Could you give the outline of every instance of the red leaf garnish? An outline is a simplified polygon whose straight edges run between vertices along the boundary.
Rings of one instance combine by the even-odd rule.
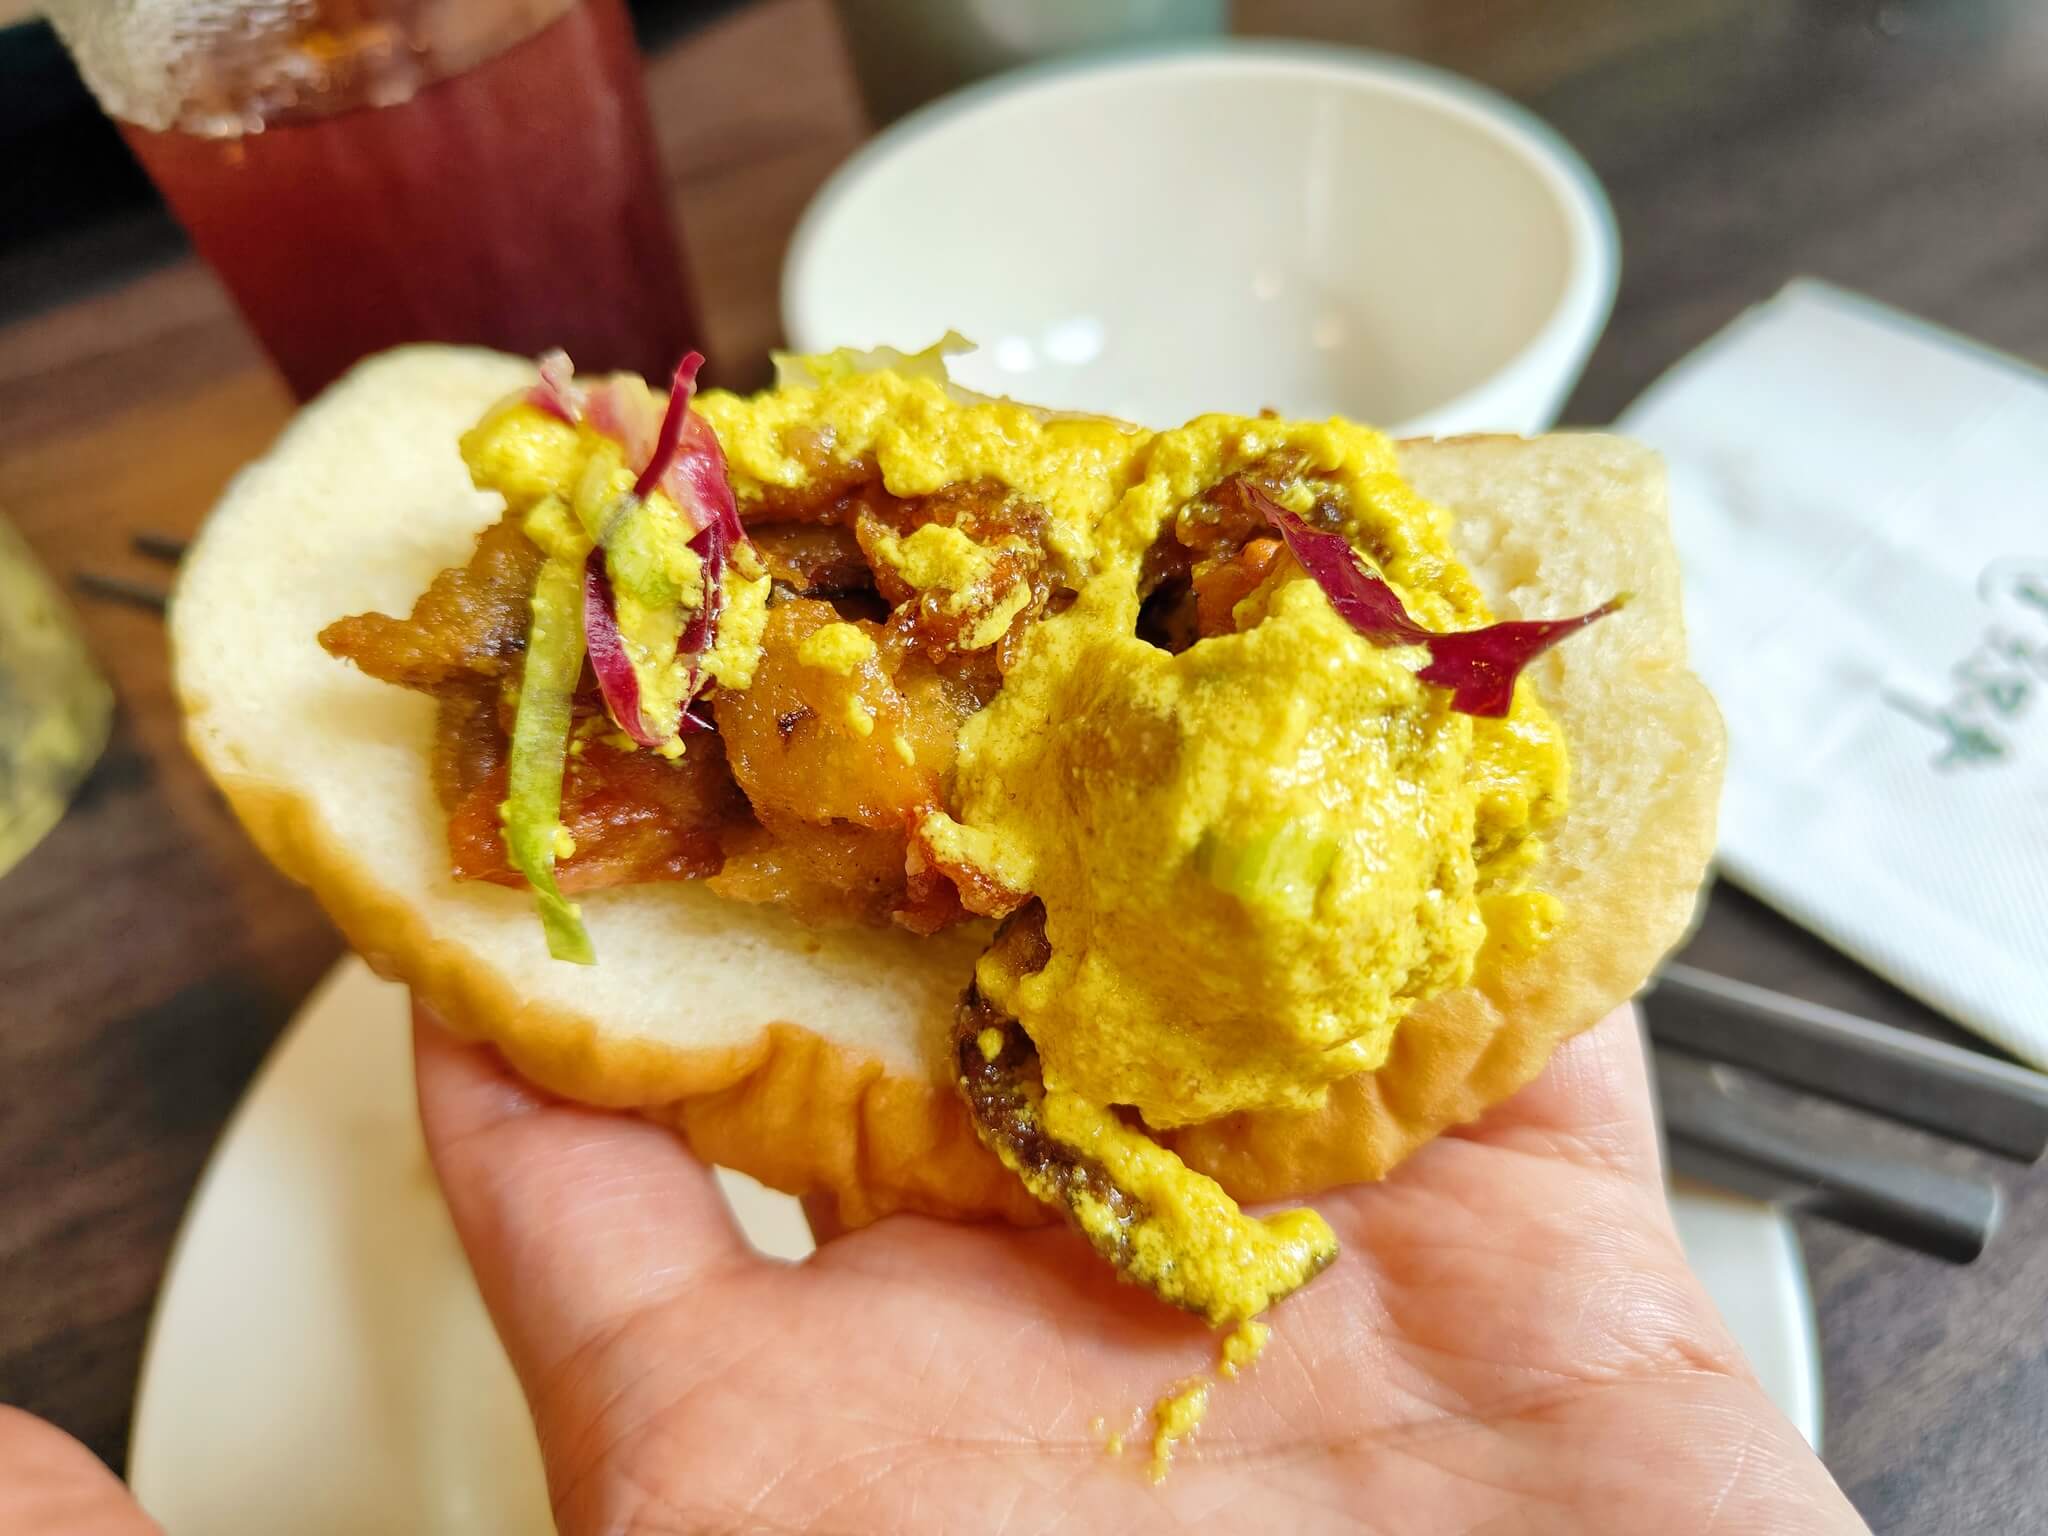
[[[602,379],[588,390],[585,402],[589,423],[597,431],[612,438],[620,444],[627,464],[644,465],[652,449],[658,430],[659,414],[645,387],[636,382],[615,376]]]
[[[716,628],[724,600],[722,578],[732,550],[746,539],[727,476],[724,458],[714,433],[700,419],[692,418],[693,424],[703,430],[692,432],[679,466],[690,482],[691,494],[705,520],[689,546],[701,556],[704,583],[703,600],[681,638],[681,650],[702,653],[715,645]]]
[[[701,563],[700,599],[678,638],[677,654],[692,657],[678,718],[678,732],[687,735],[714,729],[711,719],[695,704],[705,685],[701,659],[714,647],[724,600],[722,579],[732,550],[745,540],[720,443],[709,424],[689,410],[703,356],[693,351],[677,365],[666,410],[656,426],[644,389],[607,379],[584,393],[582,405],[593,428],[619,441],[629,462],[643,462],[631,495],[641,502],[658,487],[668,491],[694,531],[688,544]],[[639,745],[657,748],[662,743],[648,728],[641,710],[640,686],[618,628],[615,597],[601,548],[586,559],[584,617],[588,653],[608,709],[616,723]]]
[[[702,356],[691,352],[678,367],[656,449],[641,483],[656,472],[681,506],[692,512],[699,529],[688,546],[701,557],[703,580],[702,600],[681,637],[678,651],[701,656],[713,647],[724,600],[722,578],[732,550],[747,539],[739,518],[723,451],[709,423],[688,410]],[[696,678],[693,671],[691,697],[696,696]]]
[[[1518,673],[1532,660],[1555,643],[1623,607],[1627,596],[1618,594],[1591,611],[1564,619],[1498,622],[1477,630],[1435,635],[1429,642],[1431,662],[1417,674],[1422,680],[1452,690],[1452,708],[1477,717],[1498,718],[1508,713]]]
[[[578,422],[581,412],[581,403],[573,383],[573,365],[566,352],[556,349],[542,356],[538,363],[540,383],[529,389],[526,397],[529,402],[572,425]]]
[[[1624,605],[1623,594],[1582,615],[1556,620],[1503,621],[1472,631],[1441,633],[1427,630],[1411,619],[1394,588],[1366,568],[1347,540],[1336,534],[1317,531],[1249,482],[1240,480],[1239,487],[1253,505],[1280,531],[1291,553],[1323,591],[1334,610],[1360,634],[1380,645],[1418,644],[1427,647],[1431,660],[1416,674],[1424,681],[1450,690],[1452,708],[1470,715],[1496,718],[1507,714],[1518,674],[1535,657],[1555,643]]]
[[[639,466],[633,494],[642,499],[658,486],[669,491],[694,529],[701,529],[717,515],[721,504],[732,502],[722,453],[708,424],[689,410],[704,357],[693,351],[679,364],[665,410],[658,411],[646,389],[637,381],[623,376],[601,377],[588,386],[573,383],[573,365],[566,353],[556,350],[539,359],[541,381],[526,392],[528,402],[572,424],[587,419],[592,428],[620,444],[626,463]]]
[[[720,526],[728,548],[747,541],[739,516],[723,450],[712,427],[700,416],[691,414],[682,428],[680,449],[670,481],[672,491],[680,484],[687,488],[687,494],[677,494],[678,502],[694,502],[699,529]]]
[[[615,723],[638,745],[657,748],[661,742],[646,726],[641,710],[639,679],[626,652],[617,619],[615,599],[601,548],[593,548],[585,560],[583,615],[587,653],[607,707]]]
[[[676,457],[698,374],[704,362],[703,354],[692,350],[679,362],[672,379],[671,393],[650,454],[633,488],[634,497],[644,499],[665,478]]]

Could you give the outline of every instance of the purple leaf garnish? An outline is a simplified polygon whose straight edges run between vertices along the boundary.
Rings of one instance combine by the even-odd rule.
[[[540,382],[528,390],[526,398],[532,404],[573,425],[580,421],[581,403],[578,392],[573,384],[573,365],[566,352],[556,349],[542,356],[538,362]]]
[[[716,644],[718,623],[724,604],[723,576],[733,549],[745,540],[721,445],[708,423],[689,409],[704,356],[693,351],[678,363],[666,408],[656,427],[647,394],[629,381],[602,380],[578,401],[566,391],[567,356],[552,354],[542,362],[544,383],[556,358],[561,360],[553,388],[574,407],[586,409],[591,427],[619,441],[630,463],[646,455],[631,493],[631,505],[643,502],[657,487],[668,491],[694,532],[687,546],[700,557],[701,596],[680,633],[676,654],[691,658],[679,707],[678,733],[691,734],[712,730],[712,720],[695,704],[707,683],[701,662]],[[618,626],[616,600],[602,547],[592,550],[585,564],[584,619],[588,654],[611,717],[639,746],[659,747],[663,741],[648,729],[641,707],[641,687]]]
[[[1516,678],[1528,663],[1555,643],[1620,608],[1627,599],[1623,593],[1587,613],[1563,619],[1502,621],[1471,631],[1441,633],[1416,624],[1392,587],[1366,567],[1348,541],[1338,534],[1317,531],[1247,480],[1237,484],[1249,500],[1281,534],[1293,556],[1324,593],[1334,610],[1361,635],[1378,645],[1423,645],[1431,658],[1417,675],[1425,682],[1451,690],[1451,708],[1473,716],[1497,718],[1509,712]]]
[[[588,657],[608,710],[616,724],[640,746],[659,747],[660,739],[647,729],[641,709],[639,679],[627,654],[618,625],[615,598],[601,549],[593,547],[585,561],[583,616]]]

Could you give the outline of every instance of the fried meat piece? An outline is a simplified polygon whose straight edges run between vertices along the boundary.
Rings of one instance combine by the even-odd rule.
[[[830,604],[812,599],[791,599],[771,608],[763,636],[763,651],[747,690],[718,695],[713,709],[737,781],[763,822],[779,817],[821,824],[840,820],[871,828],[903,828],[939,800],[937,775],[918,760],[909,737],[906,699],[882,664],[880,649],[841,672],[803,661],[803,643],[824,626],[842,622]]]
[[[672,761],[652,753],[620,750],[589,739],[568,759],[560,819],[570,838],[570,851],[556,862],[557,877],[564,892],[584,892],[622,885],[706,877],[717,873],[723,861],[722,840],[750,820],[747,806],[727,770],[721,745],[715,736],[692,737],[684,757]],[[501,756],[449,807],[448,832],[454,877],[522,887],[526,878],[509,865],[499,810],[506,796],[506,773]]]
[[[516,672],[530,618],[530,599],[543,555],[509,516],[481,531],[468,563],[439,573],[405,619],[374,612],[346,617],[327,626],[318,637],[324,649],[381,681],[432,693],[475,686]]]
[[[1306,1207],[1262,1219],[1245,1215],[1214,1181],[1191,1170],[1111,1106],[1094,1105],[1046,1088],[1036,1048],[1022,1027],[988,999],[977,981],[969,986],[956,1016],[953,1044],[958,1082],[980,1138],[1041,1202],[1061,1209],[1094,1250],[1128,1280],[1219,1327],[1249,1318],[1314,1278],[1335,1258],[1337,1243],[1326,1222]],[[1015,976],[1042,969],[1051,952],[1044,934],[1042,906],[1034,901],[1002,925],[985,959]]]
[[[767,571],[780,587],[797,596],[820,597],[847,596],[874,590],[874,577],[852,527],[839,524],[789,522],[754,528],[750,535]]]

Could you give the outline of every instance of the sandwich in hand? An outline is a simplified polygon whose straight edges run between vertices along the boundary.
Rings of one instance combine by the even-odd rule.
[[[667,390],[466,349],[412,348],[369,361],[310,407],[225,496],[188,560],[173,615],[177,679],[195,748],[269,857],[312,888],[370,963],[553,1092],[668,1122],[702,1155],[795,1193],[831,1192],[851,1224],[904,1208],[955,1217],[1066,1218],[1124,1275],[1217,1325],[1251,1318],[1332,1260],[1331,1232],[1307,1207],[1256,1219],[1239,1208],[1371,1178],[1532,1079],[1556,1045],[1633,993],[1686,925],[1711,847],[1721,725],[1686,663],[1659,465],[1645,449],[1597,435],[1398,443],[1350,422],[1211,415],[1164,433],[965,394],[934,355],[784,359],[778,385],[751,398],[696,390],[693,360]]]

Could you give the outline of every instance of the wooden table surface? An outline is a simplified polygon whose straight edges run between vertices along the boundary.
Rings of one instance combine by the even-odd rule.
[[[1566,420],[1604,423],[1682,354],[1795,274],[1817,273],[2039,361],[2048,363],[2048,224],[2041,203],[2048,130],[2048,9],[2026,0],[1861,4],[1848,0],[1570,0],[1509,7],[1482,0],[1241,0],[1238,29],[1364,43],[1443,63],[1518,95],[1575,141],[1608,186],[1623,229],[1624,271],[1617,309]],[[0,1397],[54,1419],[120,1466],[145,1325],[178,1220],[208,1151],[265,1051],[340,948],[314,904],[260,861],[181,748],[158,619],[135,609],[88,602],[83,617],[122,704],[113,746],[60,829],[0,886]],[[135,529],[189,533],[231,472],[275,434],[289,405],[209,275],[147,221],[101,231],[1,269],[0,503],[54,571],[154,575],[126,546]],[[2048,1528],[2048,1172],[2010,1170],[2008,1223],[1983,1261],[1958,1269],[1803,1221],[1825,1356],[1827,1461],[1879,1532],[2008,1533]],[[656,51],[650,90],[724,382],[757,383],[775,331],[780,252],[802,204],[866,131],[824,0],[764,0]],[[1740,894],[1719,891],[1691,953],[1703,965],[1937,1032],[1933,1017]]]

